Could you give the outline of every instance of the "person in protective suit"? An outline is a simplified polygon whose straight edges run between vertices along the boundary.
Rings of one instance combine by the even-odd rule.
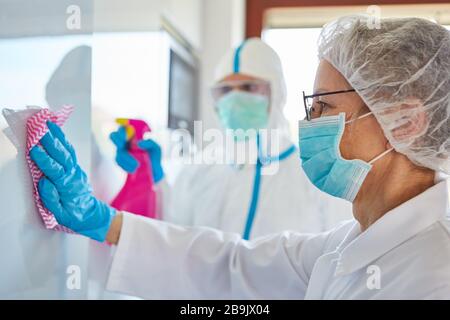
[[[140,146],[149,152],[152,162],[153,174],[158,185],[159,199],[163,199],[161,214],[164,220],[187,226],[207,226],[241,234],[246,239],[289,229],[302,232],[318,232],[327,230],[340,221],[351,218],[351,206],[344,201],[329,196],[317,190],[299,168],[301,164],[299,160],[298,150],[290,138],[288,122],[283,113],[286,100],[286,88],[281,62],[276,52],[259,38],[251,38],[225,54],[217,66],[215,74],[215,82],[211,89],[215,110],[224,129],[224,133],[232,143],[221,146],[214,152],[218,160],[211,163],[189,164],[180,173],[173,186],[169,186],[165,181],[161,161],[161,147],[153,140],[141,141]],[[126,172],[133,172],[138,165],[125,148],[125,130],[121,128],[110,136],[117,147],[116,161]]]

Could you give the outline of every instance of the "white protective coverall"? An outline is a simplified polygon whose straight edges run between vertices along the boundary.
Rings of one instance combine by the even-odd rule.
[[[450,299],[450,223],[446,216],[449,210],[447,182],[444,180],[415,197],[388,212],[361,234],[359,222],[353,221],[344,222],[333,230],[317,235],[311,235],[286,232],[276,235],[270,235],[251,241],[242,240],[238,235],[200,227],[186,228],[125,213],[121,234],[110,272],[107,288],[145,298],[162,299],[304,299]]]
[[[266,159],[270,157],[275,160],[272,164],[262,166],[260,179],[256,177],[258,170],[256,163],[257,151],[255,140],[246,156],[248,161],[242,164],[201,164],[189,165],[182,170],[171,190],[163,181],[163,220],[189,226],[207,226],[230,232],[240,233],[243,237],[247,233],[249,239],[259,236],[286,230],[293,230],[301,232],[321,232],[331,228],[341,221],[352,218],[351,204],[321,192],[310,182],[302,170],[297,148],[290,139],[288,123],[282,112],[286,98],[286,90],[281,62],[275,51],[257,37],[246,41],[236,49],[231,50],[223,57],[216,70],[215,82],[218,82],[230,74],[240,73],[271,81],[271,108],[268,129],[276,129],[278,139],[270,139],[270,135],[261,138],[260,157]],[[245,150],[244,144],[237,142],[237,150]],[[216,154],[229,154],[230,148]]]

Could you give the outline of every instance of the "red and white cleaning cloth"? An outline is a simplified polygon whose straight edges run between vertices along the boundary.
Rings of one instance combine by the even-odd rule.
[[[42,178],[43,174],[33,161],[31,159],[29,155],[30,150],[36,145],[38,145],[42,137],[48,132],[47,121],[51,121],[61,126],[66,122],[73,110],[73,106],[63,106],[59,111],[52,111],[48,109],[42,109],[29,117],[26,123],[26,158],[31,174],[33,185],[33,194],[38,211],[42,218],[46,228],[73,233],[70,229],[58,224],[53,214],[47,209],[46,209],[41,200],[38,190],[38,181]]]

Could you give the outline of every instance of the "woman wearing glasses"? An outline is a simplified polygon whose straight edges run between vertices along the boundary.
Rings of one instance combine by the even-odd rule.
[[[206,226],[229,232],[239,233],[245,240],[285,230],[304,232],[320,232],[330,229],[340,222],[351,218],[351,205],[342,200],[320,193],[311,183],[299,167],[298,150],[291,140],[288,123],[283,114],[286,97],[285,83],[280,60],[272,48],[259,39],[253,38],[245,41],[237,48],[226,53],[216,68],[215,83],[211,90],[215,111],[223,128],[221,138],[206,148],[200,163],[186,164],[172,186],[165,182],[161,162],[161,150],[153,140],[141,141],[140,146],[147,150],[152,160],[152,168],[158,181],[157,188],[163,200],[161,216],[163,220],[187,226]],[[128,172],[135,170],[137,162],[130,166],[131,156],[125,148],[125,130],[121,128],[111,135],[117,146],[117,163]],[[208,140],[206,132],[204,139]]]
[[[46,174],[41,187],[41,195],[45,203],[58,219],[76,231],[91,237],[105,238],[118,245],[109,277],[109,288],[149,298],[285,298],[348,299],[397,299],[450,298],[450,244],[448,190],[447,183],[439,174],[450,172],[450,34],[445,28],[429,21],[415,18],[399,19],[382,19],[378,29],[373,29],[366,16],[348,16],[325,26],[319,41],[320,63],[316,76],[314,96],[306,97],[307,119],[300,121],[299,130],[302,167],[312,183],[325,192],[352,202],[354,219],[325,233],[313,235],[286,232],[246,242],[236,235],[203,228],[182,228],[167,223],[139,218],[126,213],[118,213],[86,194],[88,202],[96,205],[67,210],[78,194],[73,186],[85,186],[72,173],[80,170],[71,156],[65,173],[52,182],[51,162],[64,157],[50,146],[44,151],[36,151],[33,157]],[[55,139],[72,152],[62,133],[51,125]],[[97,224],[88,224],[93,216],[98,217]]]

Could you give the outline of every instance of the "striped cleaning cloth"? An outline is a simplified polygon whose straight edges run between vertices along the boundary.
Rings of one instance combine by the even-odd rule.
[[[46,209],[41,200],[38,190],[38,183],[43,174],[33,161],[30,159],[29,153],[32,147],[39,144],[40,139],[48,132],[48,128],[46,124],[47,121],[51,121],[62,127],[73,111],[73,106],[63,106],[59,111],[51,111],[48,109],[42,109],[29,118],[26,123],[27,138],[26,145],[26,158],[31,174],[33,185],[33,194],[38,211],[42,218],[46,228],[60,231],[64,231],[70,233],[74,233],[70,229],[58,224],[53,214],[47,209]]]

